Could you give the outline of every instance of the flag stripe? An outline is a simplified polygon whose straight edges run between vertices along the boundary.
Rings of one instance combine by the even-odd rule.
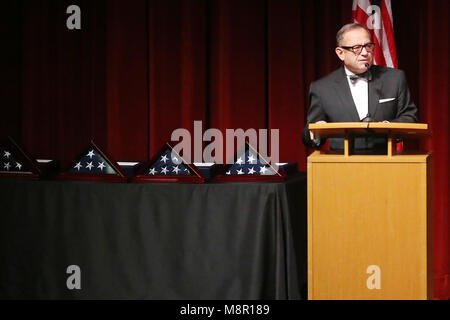
[[[372,3],[378,5],[380,8],[380,29],[369,29],[376,44],[374,55],[374,64],[381,65],[397,68],[398,66],[393,26],[393,18],[390,0],[371,1],[367,0],[353,0],[352,7],[352,16],[354,21],[363,25],[368,26],[369,15],[366,11]]]
[[[353,10],[353,17],[356,23],[364,24],[365,25],[368,18],[368,16],[366,12],[360,4],[359,3],[354,12]]]
[[[381,6],[381,11],[383,26],[384,26],[383,30],[385,31],[387,38],[387,47],[390,53],[390,56],[393,63],[392,64],[396,69],[397,67],[397,59],[394,34],[393,25],[393,24],[390,17],[389,11],[386,5],[385,1],[382,1]]]
[[[377,46],[376,55],[377,57],[380,65],[392,67],[392,62],[390,58],[390,52],[389,54],[388,44],[386,40],[386,35],[383,28],[379,29],[375,29],[374,31],[379,45]]]
[[[388,12],[390,21],[392,21],[392,26],[393,24],[393,16],[391,6],[391,0],[386,0],[384,1]]]
[[[383,55],[386,63],[385,65],[390,67],[394,67],[394,64],[391,55],[390,49],[388,43],[388,39],[384,29],[382,31],[381,29],[382,35],[382,41]]]
[[[376,44],[375,49],[375,60],[377,65],[387,66],[386,62],[382,49],[382,41],[380,44],[380,39],[379,30],[376,30],[373,39]]]

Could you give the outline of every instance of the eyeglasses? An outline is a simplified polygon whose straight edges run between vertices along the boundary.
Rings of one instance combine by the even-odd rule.
[[[371,42],[364,45],[345,46],[341,46],[341,48],[351,51],[355,54],[358,55],[361,53],[363,48],[365,48],[367,52],[371,53],[374,51],[375,43]]]

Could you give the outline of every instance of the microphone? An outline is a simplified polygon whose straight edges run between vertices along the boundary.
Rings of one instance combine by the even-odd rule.
[[[315,147],[319,147],[321,143],[321,139],[317,137],[315,137],[312,141],[312,142]]]
[[[371,117],[370,113],[367,113],[366,117],[365,117],[361,120],[359,121],[362,122],[374,122],[375,120],[371,118]]]

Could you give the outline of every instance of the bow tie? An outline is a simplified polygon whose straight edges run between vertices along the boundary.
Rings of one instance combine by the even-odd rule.
[[[357,82],[358,80],[365,79],[369,81],[372,79],[372,75],[370,71],[371,70],[367,70],[366,72],[359,74],[350,75],[349,78],[352,83],[353,84]]]

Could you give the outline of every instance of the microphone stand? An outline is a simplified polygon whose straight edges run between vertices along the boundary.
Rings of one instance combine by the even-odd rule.
[[[370,114],[369,109],[368,112],[366,116],[367,117],[365,117],[360,121],[363,122],[373,122],[376,120],[372,118]],[[366,69],[366,73],[367,72],[370,66],[369,63],[366,63],[365,65]],[[369,108],[370,99],[369,94],[369,89],[368,91],[368,110]],[[369,80],[368,81],[369,83]],[[369,87],[369,84],[368,85]]]

